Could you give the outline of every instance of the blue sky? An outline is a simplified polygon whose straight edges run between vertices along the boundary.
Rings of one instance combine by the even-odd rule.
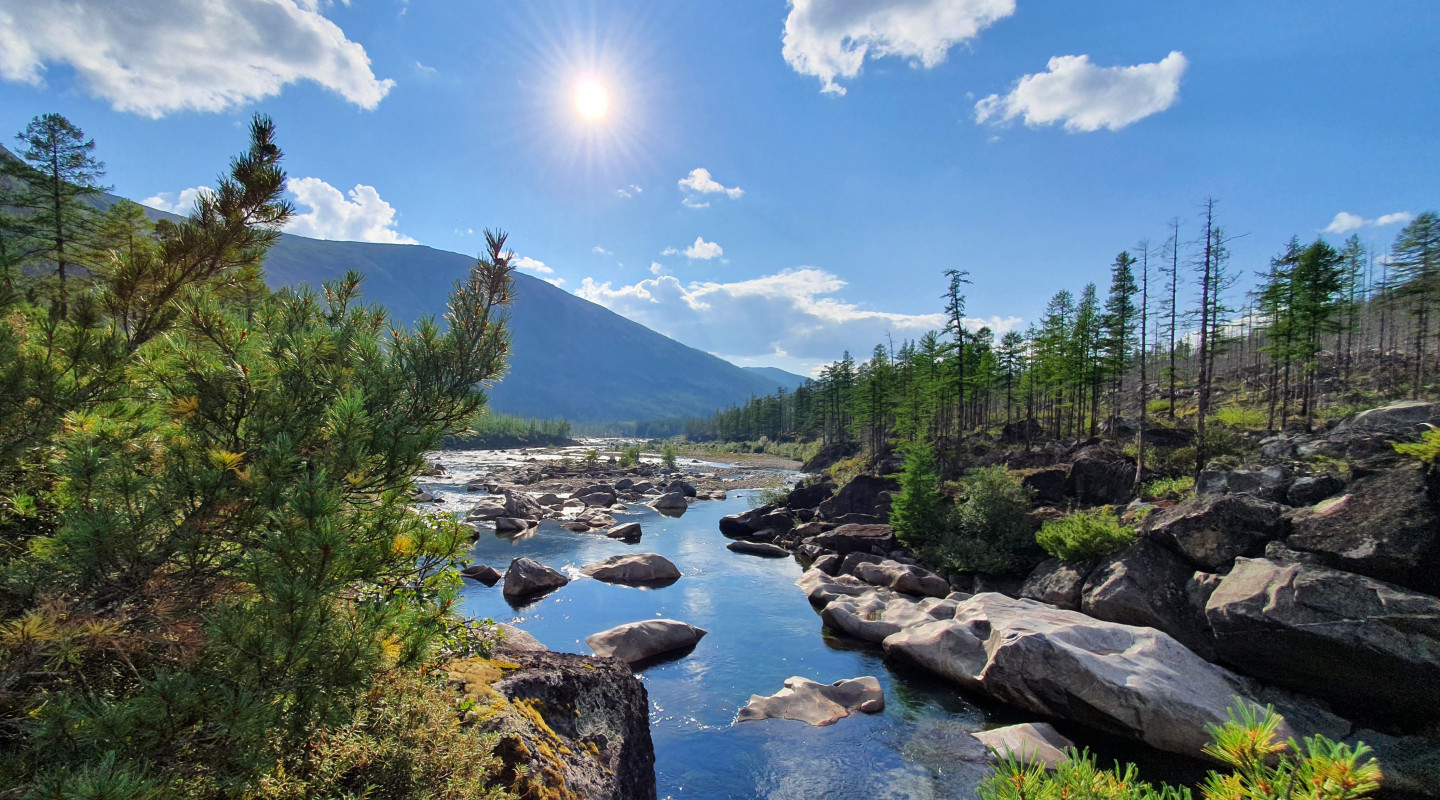
[[[1216,196],[1239,271],[1258,272],[1290,237],[1358,235],[1387,247],[1407,215],[1436,207],[1440,2],[1089,3],[1006,0],[749,0],[742,2],[476,2],[472,0],[0,0],[0,131],[18,131],[37,113],[61,111],[96,139],[117,193],[182,206],[244,145],[244,122],[257,109],[275,117],[301,215],[292,231],[326,238],[409,241],[473,254],[481,228],[504,227],[529,271],[694,346],[738,362],[809,372],[847,348],[863,356],[889,333],[899,340],[936,326],[946,267],[970,270],[969,313],[998,327],[1032,322],[1054,291],[1107,281],[1107,264],[1144,237],[1160,245],[1174,216],[1189,240],[1202,199]],[[600,119],[584,120],[573,104],[576,87],[588,75],[606,87],[611,105]]]

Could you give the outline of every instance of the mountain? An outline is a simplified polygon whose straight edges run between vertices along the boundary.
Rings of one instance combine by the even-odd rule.
[[[704,416],[757,395],[773,394],[781,382],[770,375],[748,370],[680,343],[528,274],[516,273],[510,320],[513,345],[509,372],[489,393],[493,411],[540,417],[562,417],[576,422],[637,420],[682,416]],[[364,274],[363,299],[386,306],[394,318],[407,324],[426,314],[441,314],[453,284],[465,275],[474,262],[472,257],[422,246],[315,240],[286,234],[269,253],[264,266],[271,287],[318,284],[354,269]]]
[[[743,367],[742,369],[767,379],[783,387],[788,391],[792,391],[806,382],[810,379],[779,368],[771,367]]]

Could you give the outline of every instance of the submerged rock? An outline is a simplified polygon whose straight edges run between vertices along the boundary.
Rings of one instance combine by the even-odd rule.
[[[883,689],[875,677],[869,676],[823,684],[798,676],[785,679],[783,690],[769,697],[753,695],[748,703],[738,711],[736,722],[760,720],[774,718],[802,721],[818,727],[831,724],[850,715],[854,711],[865,713],[877,713],[883,710],[885,705]]]

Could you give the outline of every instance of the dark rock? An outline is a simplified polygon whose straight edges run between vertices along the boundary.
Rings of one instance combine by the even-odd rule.
[[[728,537],[743,537],[754,533],[762,527],[758,523],[758,519],[770,510],[767,506],[736,514],[722,517],[719,522],[720,533]]]
[[[999,441],[1003,444],[1014,444],[1027,443],[1045,438],[1045,431],[1038,421],[1029,418],[1008,423],[1003,427],[999,436]]]
[[[854,513],[842,515],[831,520],[832,526],[849,525],[870,525],[885,524],[885,517],[873,515]]]
[[[1345,486],[1343,482],[1333,475],[1326,474],[1318,476],[1296,478],[1285,490],[1285,502],[1291,506],[1302,507],[1310,506],[1344,491]]]
[[[1065,485],[1065,495],[1084,505],[1125,504],[1134,496],[1136,468],[1132,461],[1117,451],[1104,446],[1094,446],[1080,450],[1073,462]]]
[[[1066,485],[1069,475],[1069,469],[1063,466],[1038,469],[1024,472],[1021,478],[1022,485],[1033,492],[1033,501],[1043,505],[1058,505],[1064,502]]]
[[[1417,798],[1440,798],[1440,739],[1433,736],[1395,736],[1372,730],[1360,729],[1353,732],[1345,741],[1353,746],[1357,742],[1362,742],[1373,749],[1373,755],[1379,762],[1384,773],[1383,792],[1412,793]]]
[[[539,519],[545,511],[530,495],[506,489],[503,491],[505,515],[512,518],[531,519]]]
[[[1172,428],[1157,426],[1152,427],[1147,426],[1144,435],[1145,442],[1150,446],[1171,448],[1186,447],[1190,446],[1194,440],[1194,434],[1193,430]]]
[[[816,521],[812,521],[801,524],[795,527],[791,532],[803,539],[818,535],[832,529],[837,526],[831,523]]]
[[[872,553],[887,553],[896,547],[896,541],[893,530],[889,525],[872,524],[868,525],[846,524],[813,537],[813,543],[822,548],[846,555],[853,552]]]
[[[770,557],[785,557],[790,555],[789,551],[777,545],[758,541],[738,540],[726,545],[727,549],[736,553]]]
[[[1418,435],[1426,425],[1440,427],[1440,403],[1411,400],[1398,402],[1361,412],[1336,426],[1336,432],[1374,432],[1393,436]]]
[[[505,598],[520,599],[528,598],[554,590],[567,584],[569,580],[564,574],[543,565],[531,559],[522,557],[514,559],[505,574],[503,592]]]
[[[636,522],[630,522],[617,525],[608,529],[606,533],[607,537],[624,541],[630,543],[634,543],[640,541],[642,534],[640,523]]]
[[[882,504],[879,495],[884,492],[896,491],[900,488],[898,482],[893,479],[884,478],[868,475],[860,475],[850,481],[834,495],[820,504],[818,512],[822,519],[833,520],[848,514],[862,514],[874,517],[887,518],[889,509],[888,504]]]
[[[819,452],[803,463],[801,471],[807,473],[817,473],[822,472],[837,462],[854,455],[859,449],[858,443],[847,443],[845,444],[833,444],[823,446]]]
[[[856,551],[843,555],[837,574],[855,575],[855,571],[862,563],[878,563],[883,560],[883,557],[870,552],[862,551]]]
[[[833,495],[835,488],[832,483],[826,482],[807,486],[796,487],[786,496],[785,505],[792,509],[815,509],[824,501]]]
[[[499,517],[495,519],[495,528],[496,532],[501,534],[518,533],[527,530],[530,526],[530,522],[524,518],[504,517]]]
[[[493,567],[483,564],[472,564],[465,567],[460,571],[463,577],[476,581],[488,587],[495,585],[503,575]]]
[[[522,796],[588,797],[598,800],[654,800],[656,793],[653,746],[650,734],[648,697],[644,687],[622,660],[547,652],[511,652],[504,658],[517,666],[492,686],[506,702],[495,712],[479,718],[478,727],[501,736],[496,751],[504,764],[499,783],[517,787]],[[450,665],[451,681],[471,696],[480,693],[473,683],[494,677],[496,670],[471,670],[464,661]]]
[[[1078,610],[1085,581],[1094,566],[1094,562],[1067,562],[1052,558],[1039,564],[1026,579],[1020,590],[1020,597],[1038,600],[1057,607],[1072,610]]]
[[[686,500],[685,495],[679,492],[667,492],[654,500],[649,504],[657,510],[682,511],[688,507]]]
[[[1274,466],[1259,470],[1238,470],[1226,471],[1208,470],[1201,472],[1195,486],[1197,495],[1216,494],[1245,494],[1271,501],[1284,501],[1288,473],[1283,467]]]
[[[833,576],[839,573],[840,568],[842,561],[842,557],[837,554],[831,553],[819,557],[813,562],[812,567],[820,570],[828,575]]]
[[[1262,680],[1332,700],[1336,705],[1369,713],[1391,714],[1410,721],[1440,716],[1440,693],[1417,688],[1440,686],[1440,600],[1366,577],[1323,567],[1240,558],[1209,599],[1205,611],[1221,659]]]
[[[1284,508],[1277,504],[1244,494],[1206,494],[1189,499],[1171,508],[1149,516],[1142,524],[1142,531],[1147,537],[1164,544],[1187,558],[1194,564],[1209,571],[1224,570],[1237,556],[1255,556],[1262,552],[1266,542],[1281,536],[1285,532]]]
[[[757,519],[756,523],[759,528],[773,530],[779,533],[785,533],[791,530],[795,524],[791,515],[784,510],[778,510],[765,514]]]
[[[1354,479],[1347,494],[1290,514],[1293,532],[1285,541],[1291,549],[1316,553],[1332,566],[1434,594],[1440,594],[1440,509],[1431,493],[1434,489],[1421,467],[1407,465]]]
[[[1214,660],[1214,649],[1205,631],[1204,618],[1191,603],[1186,591],[1187,584],[1194,571],[1192,566],[1169,550],[1154,542],[1143,539],[1109,562],[1102,561],[1086,580],[1079,610],[1098,619],[1130,625],[1149,627],[1165,632],[1207,660]]]
[[[658,554],[652,553],[629,553],[609,557],[582,567],[583,573],[597,580],[608,583],[632,585],[669,584],[681,578],[681,573],[673,562]]]
[[[664,492],[677,492],[686,497],[693,498],[697,496],[697,490],[694,485],[680,479],[676,479],[664,487]]]

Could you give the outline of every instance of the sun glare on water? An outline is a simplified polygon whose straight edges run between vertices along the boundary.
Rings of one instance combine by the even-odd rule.
[[[608,110],[610,103],[609,93],[605,86],[593,78],[587,78],[580,81],[575,91],[574,100],[577,111],[586,120],[597,121],[604,117]]]

